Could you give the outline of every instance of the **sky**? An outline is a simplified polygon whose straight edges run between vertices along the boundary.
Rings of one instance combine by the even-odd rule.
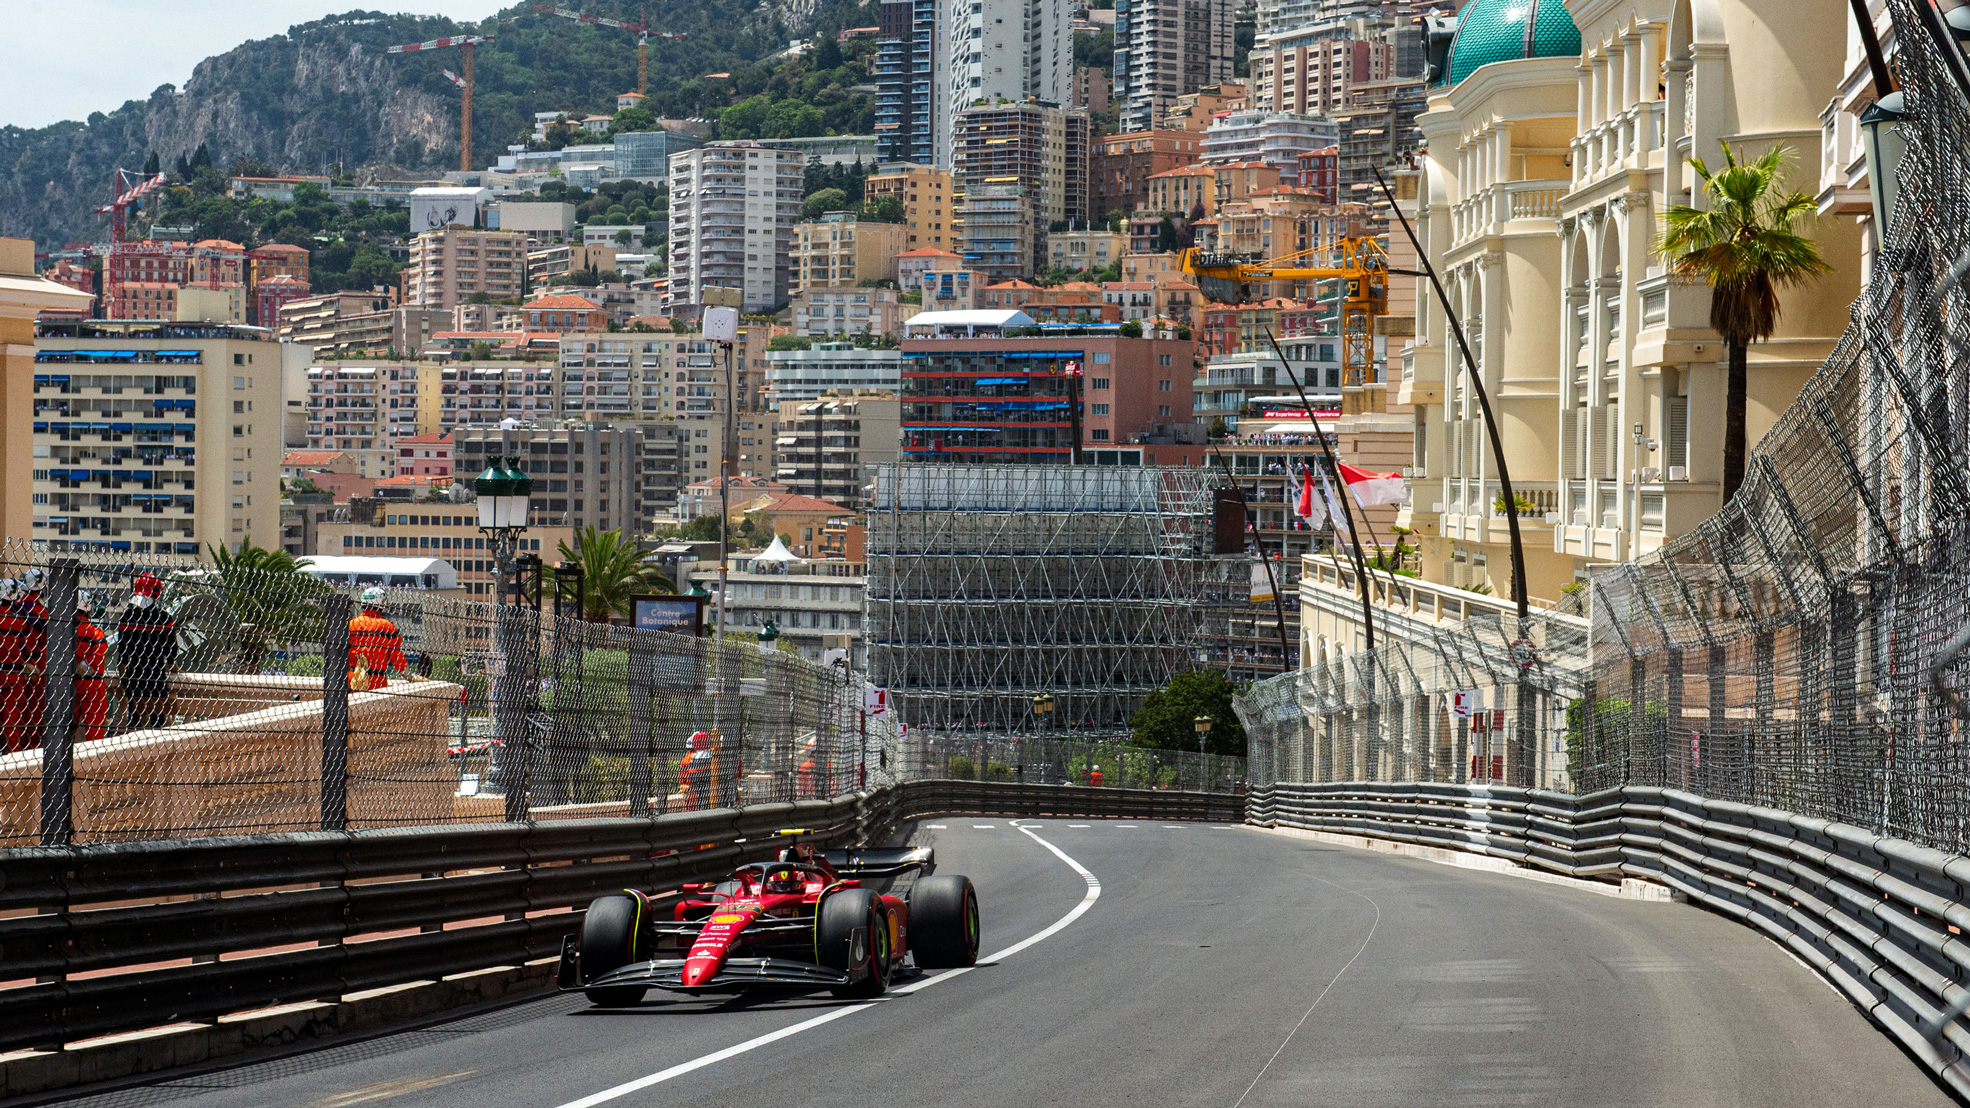
[[[248,41],[283,33],[291,25],[350,10],[401,11],[476,20],[492,15],[512,0],[0,0],[8,47],[7,65],[0,65],[0,124],[35,128],[63,120],[84,120],[93,111],[111,111],[129,99],[145,99],[160,84],[183,85],[198,62]]]

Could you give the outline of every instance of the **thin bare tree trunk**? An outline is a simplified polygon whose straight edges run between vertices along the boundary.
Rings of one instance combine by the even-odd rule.
[[[1734,495],[1744,478],[1748,453],[1747,433],[1748,351],[1746,343],[1727,342],[1728,356],[1727,388],[1723,451],[1723,500],[1727,503]]]

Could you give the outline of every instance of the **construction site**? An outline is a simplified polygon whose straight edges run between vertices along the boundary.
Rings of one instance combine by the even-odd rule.
[[[900,718],[914,730],[958,734],[1074,732],[1079,736],[1123,735],[1144,697],[1187,669],[1206,668],[1207,643],[1223,635],[1227,611],[1247,608],[1246,555],[1238,555],[1238,573],[1219,573],[1211,552],[1214,473],[1201,468],[1016,465],[970,466],[905,463],[878,467],[870,519],[864,633],[873,683],[887,687]]]

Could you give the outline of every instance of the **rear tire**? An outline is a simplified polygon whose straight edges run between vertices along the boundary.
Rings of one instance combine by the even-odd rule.
[[[589,906],[584,917],[580,948],[580,967],[584,981],[589,981],[633,962],[642,905],[638,897],[626,893],[597,897]],[[632,985],[584,989],[590,1003],[605,1007],[633,1006],[643,999],[646,989]]]
[[[829,896],[821,903],[816,929],[819,964],[846,972],[864,968],[868,973],[862,980],[831,990],[838,996],[863,998],[879,996],[886,990],[892,952],[890,948],[888,919],[878,896],[870,890],[848,889]],[[850,942],[854,929],[868,928],[868,938],[861,962],[851,965]]]
[[[976,964],[979,948],[979,913],[975,890],[968,878],[960,875],[935,875],[918,879],[909,898],[910,943],[918,966],[924,968],[962,968]]]

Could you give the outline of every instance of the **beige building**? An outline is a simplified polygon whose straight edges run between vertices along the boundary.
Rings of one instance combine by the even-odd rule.
[[[404,272],[407,304],[450,309],[479,292],[498,300],[519,297],[524,291],[528,264],[526,235],[521,232],[450,227],[418,234],[410,247],[410,264]]]
[[[42,311],[87,312],[93,298],[89,294],[34,276],[34,244],[28,239],[0,238],[0,494],[0,535],[30,536],[38,507],[32,475],[39,464],[34,455],[38,437],[33,432],[38,395],[35,380],[35,318]]]
[[[864,281],[895,280],[897,276],[897,256],[907,250],[905,225],[859,220],[852,212],[828,212],[818,221],[795,224],[792,256],[795,291],[834,285],[854,286]]]
[[[959,242],[952,225],[955,203],[952,174],[948,171],[911,163],[887,165],[864,181],[865,204],[896,196],[903,204],[906,233],[904,251],[928,248],[956,250]]]
[[[780,404],[775,438],[776,480],[792,492],[854,508],[866,506],[873,465],[895,462],[900,438],[901,401],[893,394],[883,396],[828,398],[806,401],[790,401]]]
[[[1118,261],[1127,250],[1129,236],[1123,233],[1103,230],[1054,231],[1047,238],[1048,261],[1051,268],[1078,271],[1099,269]]]
[[[1424,586],[1459,598],[1480,587],[1509,604],[1511,570],[1505,509],[1519,517],[1533,606],[1553,604],[1595,564],[1633,558],[1695,528],[1720,508],[1726,351],[1708,325],[1709,287],[1670,279],[1651,245],[1667,206],[1706,201],[1689,158],[1713,159],[1722,138],[1754,158],[1777,143],[1794,151],[1794,189],[1813,190],[1823,107],[1847,68],[1842,37],[1824,31],[1848,16],[1838,0],[1663,0],[1639,4],[1594,0],[1573,4],[1581,46],[1548,56],[1521,58],[1527,8],[1500,0],[1479,0],[1465,9],[1446,75],[1419,121],[1428,145],[1415,182],[1415,220],[1471,342],[1476,364],[1463,363],[1433,298],[1415,301],[1415,336],[1392,359],[1398,401],[1414,407],[1413,501],[1402,522],[1416,530]],[[1834,344],[1860,286],[1860,230],[1850,221],[1824,220],[1808,228],[1838,273],[1783,295],[1783,322],[1774,338],[1751,348],[1747,439],[1757,442]],[[1309,580],[1302,587],[1311,663],[1322,659],[1313,635],[1350,650],[1361,645],[1345,592]],[[1498,419],[1518,503],[1505,506],[1471,377],[1481,373]],[[1537,41],[1551,49],[1571,28],[1551,25],[1569,12],[1540,5]]]
[[[917,306],[900,304],[897,289],[864,287],[853,285],[819,285],[803,289],[794,296],[791,308],[793,335],[816,337],[862,333],[900,335],[901,320],[918,311]]]
[[[460,588],[469,595],[490,596],[495,579],[494,552],[488,549],[486,536],[478,529],[475,504],[359,498],[348,504],[316,508],[319,519],[314,525],[314,549],[303,551],[309,555],[440,558],[457,569]],[[551,567],[562,544],[573,547],[574,526],[535,524],[520,533],[521,553],[536,554]],[[536,479],[536,502],[540,499],[539,487],[545,483]]]
[[[282,349],[266,331],[216,324],[176,324],[167,330],[156,323],[87,321],[42,325],[34,340],[33,402],[32,430],[32,528],[21,532],[57,551],[78,549],[208,556],[210,547],[236,548],[248,536],[267,546],[278,543],[282,443]]]

